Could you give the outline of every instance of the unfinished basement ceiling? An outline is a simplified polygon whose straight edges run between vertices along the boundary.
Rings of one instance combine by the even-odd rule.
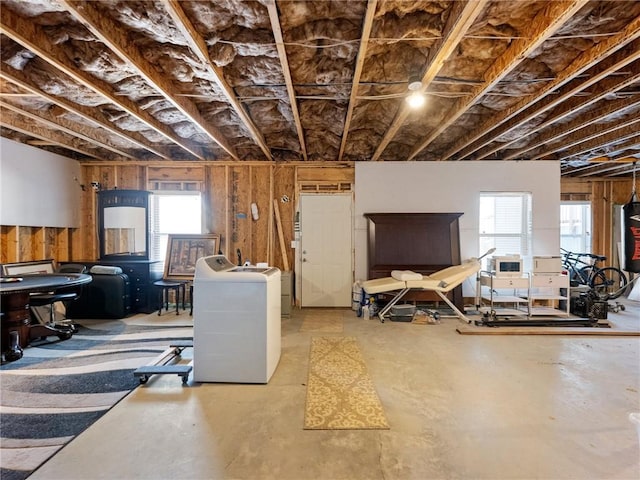
[[[0,122],[3,136],[84,161],[182,161],[249,160],[345,162],[358,161],[392,161],[553,160],[561,162],[563,176],[629,176],[640,153],[640,1],[544,1],[285,0],[137,1],[1,0]],[[410,80],[417,80],[427,102],[414,111],[406,103]]]

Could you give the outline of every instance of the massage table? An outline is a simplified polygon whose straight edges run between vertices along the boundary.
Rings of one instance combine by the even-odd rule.
[[[364,281],[362,287],[365,293],[372,295],[397,291],[392,300],[383,308],[379,311],[378,316],[382,322],[389,311],[411,290],[422,291],[433,291],[445,302],[449,305],[460,319],[470,323],[470,319],[463,314],[446,296],[447,293],[464,282],[468,278],[478,272],[481,267],[480,257],[470,259],[461,264],[448,267],[429,275],[425,275],[407,270],[395,270],[391,272],[391,276]]]

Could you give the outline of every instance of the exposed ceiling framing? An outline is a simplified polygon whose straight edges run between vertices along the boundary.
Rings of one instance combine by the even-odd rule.
[[[84,161],[319,161],[327,163],[370,161],[558,161],[565,177],[630,176],[640,156],[640,1],[548,0],[497,1],[355,0],[141,0],[133,1],[3,0],[0,15],[0,133],[6,137]],[[410,79],[418,79],[427,104],[413,111],[405,101]]]

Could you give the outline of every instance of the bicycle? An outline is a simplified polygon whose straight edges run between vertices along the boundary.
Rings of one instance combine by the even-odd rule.
[[[566,269],[570,277],[570,283],[572,287],[583,285],[589,286],[597,296],[603,299],[614,299],[620,297],[623,293],[627,286],[628,280],[625,274],[618,268],[609,266],[599,267],[598,263],[606,261],[607,257],[588,253],[576,253],[561,249],[563,260],[562,259],[563,268]],[[588,258],[590,261],[583,260],[584,257]]]

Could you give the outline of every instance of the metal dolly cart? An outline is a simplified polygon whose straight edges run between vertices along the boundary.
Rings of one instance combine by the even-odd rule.
[[[182,377],[182,383],[186,385],[189,375],[193,368],[192,362],[184,365],[169,364],[172,360],[179,356],[185,348],[193,347],[193,340],[184,340],[182,341],[173,341],[168,348],[158,356],[155,360],[148,364],[138,368],[133,373],[135,377],[139,378],[140,384],[145,384],[152,375],[175,374]]]

